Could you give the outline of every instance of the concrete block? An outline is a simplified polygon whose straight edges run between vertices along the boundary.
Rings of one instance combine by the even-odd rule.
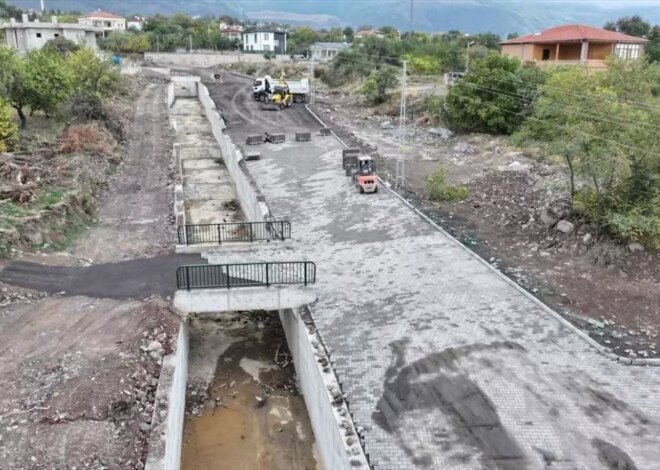
[[[309,132],[296,132],[295,136],[295,140],[299,142],[307,141],[311,141],[311,133]]]
[[[281,143],[285,142],[286,139],[285,134],[272,134],[270,135],[271,139],[271,143]]]
[[[263,143],[263,137],[260,135],[251,135],[247,137],[246,142],[247,145],[258,145],[262,143]]]
[[[326,128],[321,128],[319,134],[322,136],[330,136],[332,131],[331,128],[330,128],[324,127]]]
[[[246,287],[231,289],[203,289],[187,291],[179,289],[174,296],[174,306],[180,313],[209,313],[248,310],[278,310],[296,308],[315,302],[317,298],[316,290],[312,287],[294,286],[273,286],[269,287]]]
[[[245,160],[251,161],[252,160],[259,160],[261,156],[260,152],[255,150],[249,150],[245,152]]]
[[[357,157],[359,155],[360,151],[358,148],[345,148],[347,149],[342,149],[342,157],[352,156],[356,156]]]

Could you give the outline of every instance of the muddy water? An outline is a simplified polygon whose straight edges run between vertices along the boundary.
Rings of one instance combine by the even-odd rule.
[[[303,399],[295,387],[295,372],[277,314],[263,313],[244,313],[224,316],[219,320],[200,318],[191,320],[189,382],[182,464],[184,470],[255,470],[260,469],[305,470],[318,470],[318,466],[313,453],[314,439]]]

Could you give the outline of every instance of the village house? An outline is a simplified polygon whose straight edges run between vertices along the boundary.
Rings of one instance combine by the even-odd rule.
[[[648,40],[586,25],[562,25],[537,33],[514,38],[501,43],[501,55],[519,58],[522,62],[533,62],[542,67],[552,64],[563,65],[580,65],[594,69],[603,69],[607,67],[605,61],[610,55],[624,59],[637,59],[643,55],[645,46]]]
[[[22,22],[18,22],[12,17],[9,22],[1,23],[0,29],[4,30],[4,41],[6,45],[22,53],[35,49],[40,49],[50,40],[62,37],[70,40],[78,44],[87,46],[96,49],[97,47],[96,38],[97,34],[102,34],[103,30],[86,25],[71,23],[59,23],[56,16],[52,16],[50,22],[29,21],[27,13],[22,15]]]
[[[136,16],[131,16],[126,19],[126,28],[135,30],[140,31],[143,29],[144,25],[145,18],[144,17]]]
[[[108,32],[117,31],[122,31],[127,29],[126,19],[115,14],[99,10],[82,16],[78,20],[79,24],[100,28],[104,31]]]
[[[341,50],[348,49],[351,47],[351,44],[343,43],[325,43],[319,42],[313,44],[310,46],[311,54],[311,58],[316,62],[322,63],[331,61]]]
[[[277,54],[282,54],[286,53],[286,32],[269,30],[258,30],[247,33],[243,33],[243,51],[274,52]]]
[[[229,39],[241,41],[244,28],[240,25],[233,25],[222,23],[220,25],[220,31],[223,36]]]

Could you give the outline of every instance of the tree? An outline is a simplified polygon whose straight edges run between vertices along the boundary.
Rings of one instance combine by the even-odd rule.
[[[80,46],[72,40],[62,37],[57,37],[59,38],[52,39],[46,42],[44,49],[48,51],[56,53],[63,57],[65,57],[74,52],[80,49]]]
[[[605,24],[605,29],[621,32],[621,33],[639,37],[645,37],[649,32],[651,28],[651,25],[645,21],[638,14],[631,17],[622,17],[617,20],[616,23],[610,21]]]
[[[395,39],[399,38],[399,32],[395,27],[391,26],[384,26],[380,28],[379,27],[379,32],[384,35],[388,38],[391,39]]]
[[[646,45],[645,53],[647,58],[649,62],[653,62],[660,63],[660,25],[656,25],[651,30],[648,37],[649,41]]]
[[[544,81],[544,73],[533,66],[522,66],[518,59],[493,54],[472,64],[469,72],[452,86],[448,92],[442,112],[442,116],[447,126],[456,131],[469,132],[485,132],[495,134],[510,134],[518,128],[531,111],[538,92],[538,86]]]
[[[343,36],[345,41],[348,42],[353,42],[354,38],[354,33],[353,29],[349,26],[348,26],[343,29]]]
[[[388,90],[395,86],[398,81],[398,73],[396,68],[385,65],[378,69],[372,71],[360,90],[361,94],[365,96],[370,103],[375,104],[381,104],[386,100]]]
[[[16,144],[18,137],[17,127],[11,107],[4,99],[0,98],[0,152],[4,152],[12,149],[15,144]]]
[[[98,94],[100,97],[107,95],[116,91],[121,85],[122,78],[116,67],[108,60],[101,60],[91,48],[83,48],[69,55],[66,62],[67,67],[71,70],[72,76],[72,81],[75,92],[80,93]]]
[[[507,40],[514,39],[519,37],[519,34],[516,32],[511,32],[507,34]]]

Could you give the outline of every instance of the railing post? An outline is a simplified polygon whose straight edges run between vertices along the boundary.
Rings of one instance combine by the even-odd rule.
[[[189,266],[186,266],[186,270],[185,268],[186,274],[186,282],[187,290],[190,291],[191,289],[190,283]]]
[[[284,222],[282,221],[280,222],[281,236],[281,240],[284,241],[285,239],[284,226]]]
[[[221,226],[219,223],[217,226],[218,242],[218,244],[221,244]]]
[[[252,243],[254,241],[253,232],[253,223],[249,222],[248,222],[250,230],[250,242]]]
[[[189,240],[190,236],[189,235],[189,230],[187,229],[191,228],[187,225],[184,225],[184,233],[186,241],[186,245],[188,246],[190,245]]]
[[[266,286],[269,287],[270,287],[269,276],[269,269],[270,263],[266,263]]]
[[[230,282],[229,269],[229,265],[225,265],[226,274],[227,288],[230,289]]]
[[[307,286],[307,262],[303,262],[304,266],[304,285]]]

